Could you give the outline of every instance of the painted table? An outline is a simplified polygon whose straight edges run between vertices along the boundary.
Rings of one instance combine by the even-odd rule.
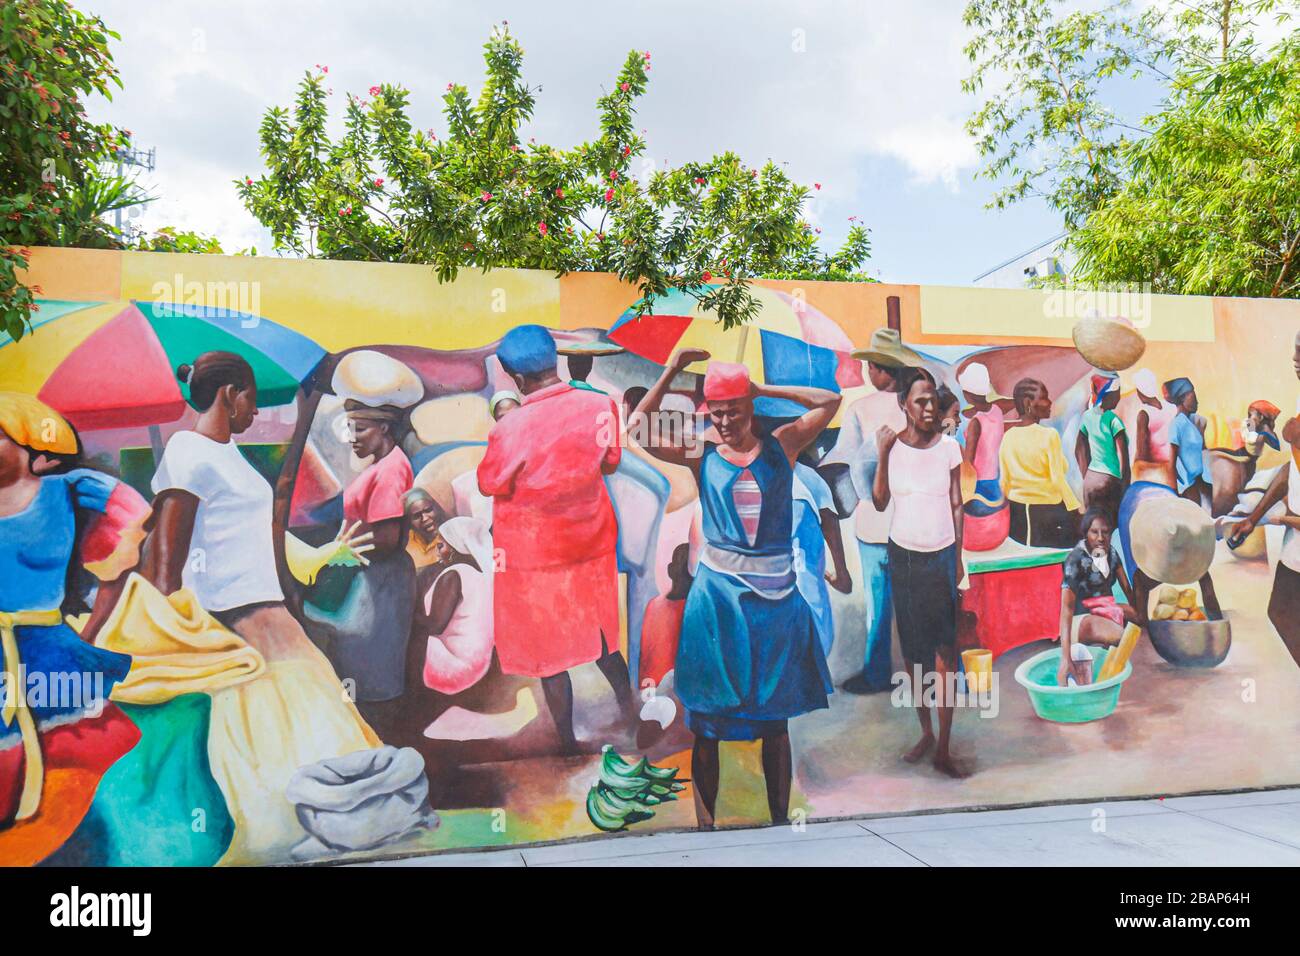
[[[1069,550],[1028,547],[1009,539],[996,549],[983,552],[964,551],[963,555],[970,582],[970,589],[963,592],[958,627],[958,645],[960,649],[983,648],[992,652],[994,658],[1011,649],[1035,641],[1054,638],[1059,632],[1061,590],[1063,579],[1063,565]]]

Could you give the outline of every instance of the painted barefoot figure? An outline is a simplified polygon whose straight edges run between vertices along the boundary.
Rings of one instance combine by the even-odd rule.
[[[692,762],[697,818],[701,828],[713,827],[720,778],[719,741],[762,741],[762,761],[771,820],[777,824],[787,819],[793,771],[787,719],[826,706],[832,684],[812,611],[797,589],[791,539],[795,461],[831,421],[841,401],[839,394],[817,388],[753,385],[744,365],[714,362],[708,366],[703,392],[719,442],[660,444],[646,448],[656,459],[693,468],[699,486],[705,542],[686,604],[676,667],[678,694],[687,711],[685,720],[695,736]],[[636,409],[636,414],[655,415],[674,378],[692,363],[710,358],[702,349],[679,350]],[[801,417],[764,435],[755,425],[754,399],[761,396],[789,399],[809,409]]]
[[[890,579],[900,643],[909,673],[928,672],[936,676],[939,734],[936,742],[923,688],[913,685],[912,692],[922,730],[921,739],[903,758],[915,763],[933,748],[935,768],[953,777],[964,777],[968,772],[953,761],[949,750],[954,702],[949,696],[950,678],[957,666],[956,624],[959,605],[958,584],[964,576],[962,549],[963,512],[960,479],[962,452],[955,440],[940,431],[939,401],[934,380],[923,368],[904,371],[897,395],[908,422],[901,433],[883,425],[876,436],[881,456],[873,488],[873,502],[879,511],[894,503],[889,542]]]

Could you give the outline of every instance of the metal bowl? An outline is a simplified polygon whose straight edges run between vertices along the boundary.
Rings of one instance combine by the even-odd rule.
[[[1152,644],[1163,659],[1177,666],[1188,667],[1215,667],[1228,656],[1231,644],[1231,627],[1227,618],[1222,620],[1189,621],[1162,620],[1149,622],[1148,631]]]

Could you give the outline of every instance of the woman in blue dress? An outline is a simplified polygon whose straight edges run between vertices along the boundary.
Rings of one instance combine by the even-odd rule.
[[[3,648],[3,677],[0,687],[0,830],[34,816],[41,810],[48,760],[100,775],[135,743],[139,732],[109,701],[109,694],[130,668],[131,657],[92,646],[92,640],[119,596],[126,572],[137,562],[148,506],[132,488],[100,472],[66,466],[79,452],[78,437],[58,413],[29,395],[0,391],[0,644]],[[64,622],[66,587],[83,566],[99,579],[90,617],[80,636]]]
[[[840,403],[840,395],[823,389],[753,385],[743,364],[709,363],[703,392],[719,442],[698,442],[682,429],[660,429],[658,434],[681,436],[676,442],[652,445],[645,450],[663,461],[692,467],[699,487],[705,543],[686,603],[676,666],[676,690],[686,709],[686,723],[695,736],[692,763],[697,820],[701,828],[713,827],[720,776],[719,741],[762,741],[762,762],[772,823],[786,821],[793,773],[787,719],[826,706],[832,684],[813,613],[796,586],[792,542],[794,461],[831,421]],[[704,350],[680,349],[639,405],[635,414],[656,415],[673,379],[692,363],[710,358]],[[764,435],[755,430],[753,403],[760,396],[792,400],[808,409],[801,417]]]

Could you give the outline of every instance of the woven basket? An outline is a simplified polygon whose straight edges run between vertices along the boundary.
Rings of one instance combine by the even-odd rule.
[[[1131,367],[1139,361],[1145,350],[1146,342],[1141,334],[1128,320],[1117,317],[1089,317],[1080,320],[1073,326],[1072,335],[1075,346],[1079,353],[1095,368],[1108,371],[1120,371]]]

